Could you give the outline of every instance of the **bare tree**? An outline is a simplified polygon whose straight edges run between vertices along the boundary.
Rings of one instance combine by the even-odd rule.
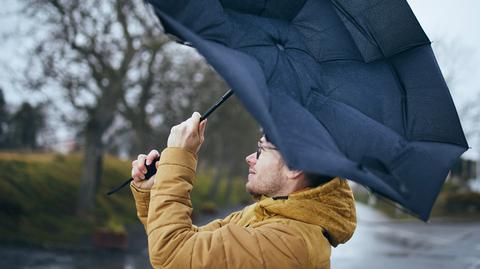
[[[0,148],[1,148],[5,147],[7,139],[7,128],[9,116],[9,113],[7,109],[7,105],[4,97],[3,90],[4,89],[0,88]]]
[[[468,70],[473,67],[473,63],[470,59],[470,56],[473,52],[473,50],[454,39],[445,37],[433,42],[432,46],[435,52],[440,68],[449,88],[454,95],[457,90],[458,86],[462,81],[465,75],[468,75]]]
[[[182,121],[201,106],[202,100],[198,95],[202,90],[199,84],[203,79],[205,71],[208,67],[202,60],[194,50],[182,50],[176,45],[164,47],[156,62],[150,62],[151,67],[147,73],[149,74],[141,83],[137,85],[139,93],[135,98],[124,97],[121,102],[120,109],[121,115],[127,120],[128,124],[125,128],[130,132],[132,141],[130,149],[131,155],[135,155],[153,148],[160,146],[159,144],[165,141],[171,126],[177,124]],[[219,89],[215,88],[209,90],[210,94]],[[159,67],[154,68],[155,64]]]
[[[35,150],[39,149],[42,145],[39,145],[39,138],[41,134],[46,128],[46,115],[44,109],[45,108],[44,104],[40,104],[33,106],[27,102],[24,102],[10,118],[8,121],[7,138],[4,147],[8,149]]]
[[[472,144],[472,148],[476,153],[477,157],[476,164],[476,179],[480,178],[480,94],[477,94],[477,96],[472,97],[463,107],[460,114],[463,118],[463,122],[469,127],[466,130],[466,136],[468,139],[470,144]]]
[[[25,80],[29,88],[46,92],[67,102],[73,109],[73,113],[63,117],[83,136],[84,162],[76,212],[82,215],[89,213],[94,205],[96,190],[101,177],[102,159],[110,139],[128,133],[126,144],[130,144],[129,154],[137,154],[151,148],[157,148],[165,143],[170,127],[182,121],[194,111],[204,111],[229,88],[193,49],[180,49],[163,34],[161,26],[141,0],[74,1],[70,0],[23,0],[26,6],[25,11],[41,25],[41,34],[31,54],[29,67],[25,74]],[[253,120],[237,101],[231,100],[209,118],[210,136],[203,151],[207,163],[220,168],[227,175],[237,174],[244,170],[242,164],[245,153],[254,148],[258,128]]]
[[[108,0],[102,1],[88,0],[84,1],[62,0],[24,0],[26,12],[41,24],[43,34],[31,54],[29,68],[25,76],[30,88],[58,92],[57,97],[67,100],[74,109],[75,115],[68,120],[79,126],[84,138],[84,161],[77,208],[79,214],[89,213],[94,206],[95,194],[100,179],[105,142],[105,134],[112,124],[122,100],[138,94],[137,86],[141,92],[154,86],[150,82],[154,73],[161,70],[157,62],[161,50],[169,41],[161,32],[160,28],[149,14],[142,0]],[[149,93],[142,93],[148,97]]]
[[[471,56],[476,53],[473,49],[461,43],[456,39],[443,38],[438,41],[433,43],[433,47],[438,58],[439,64],[448,86],[453,95],[458,94],[460,88],[465,77],[469,75],[469,70],[475,66]],[[476,95],[470,94],[469,99],[462,103],[457,103],[458,113],[464,129],[467,140],[472,148],[477,154],[476,178],[480,177],[480,95]],[[461,91],[473,93],[475,89],[464,89]],[[464,186],[468,185],[468,182],[463,182]]]

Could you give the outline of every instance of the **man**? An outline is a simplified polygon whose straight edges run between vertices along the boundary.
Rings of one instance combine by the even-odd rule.
[[[192,225],[191,216],[192,208],[189,194],[195,182],[196,155],[204,139],[206,120],[200,123],[200,114],[195,112],[192,117],[171,129],[166,148],[156,164],[158,170],[155,176],[145,182],[144,177],[146,170],[144,161],[149,164],[160,155],[155,149],[147,155],[139,155],[138,159],[132,162],[132,175],[133,179],[131,187],[136,203],[138,217],[144,225],[148,236],[148,244],[150,260],[154,268],[330,268],[331,247],[347,241],[352,235],[356,225],[355,209],[352,193],[346,181],[337,177],[311,189],[312,181],[303,172],[289,169],[284,162],[278,150],[263,137],[259,143],[257,152],[245,157],[249,168],[248,180],[246,187],[249,192],[257,196],[261,196],[260,201],[228,216],[222,220],[216,220],[202,227]]]

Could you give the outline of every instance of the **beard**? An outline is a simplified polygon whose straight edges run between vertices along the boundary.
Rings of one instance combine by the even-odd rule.
[[[253,179],[249,180],[246,184],[246,190],[255,200],[259,200],[262,196],[271,197],[275,195],[281,189],[281,185],[278,177],[263,177],[260,179],[257,174]]]
[[[257,192],[253,190],[247,186],[246,185],[246,190],[251,196],[254,201],[259,201],[263,195],[263,194]]]

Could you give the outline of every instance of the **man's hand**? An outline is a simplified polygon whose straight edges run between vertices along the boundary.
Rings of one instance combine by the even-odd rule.
[[[132,172],[131,170],[133,180],[133,184],[138,188],[147,190],[151,189],[155,181],[155,176],[150,177],[148,180],[145,180],[145,175],[147,172],[146,166],[151,164],[154,160],[160,156],[159,152],[156,150],[152,150],[148,155],[142,154],[138,155],[138,158],[132,162]],[[155,165],[157,168],[158,164],[158,160]],[[146,165],[145,164],[146,160]]]
[[[207,120],[206,119],[200,123],[200,114],[196,111],[190,118],[178,125],[172,127],[167,143],[167,147],[176,147],[184,149],[196,154],[204,140],[204,134]],[[154,160],[160,156],[159,152],[156,150],[152,150],[148,155],[142,154],[138,155],[137,160],[132,161],[132,172],[133,184],[140,189],[150,190],[155,182],[155,175],[145,181],[145,175],[147,171],[146,165],[150,165]],[[158,166],[158,162],[154,165]]]
[[[204,140],[204,134],[207,120],[200,122],[201,115],[196,111],[190,118],[178,125],[172,127],[167,143],[167,147],[176,147],[184,149],[189,151],[195,154],[197,154]]]

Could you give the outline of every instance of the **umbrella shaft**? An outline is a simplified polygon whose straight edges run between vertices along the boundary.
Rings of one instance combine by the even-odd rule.
[[[202,121],[204,120],[214,111],[233,94],[233,93],[232,89],[230,89],[212,106],[201,116],[200,121]]]
[[[200,122],[204,120],[233,94],[233,91],[230,89],[212,106],[208,109],[200,119]],[[127,185],[134,179],[130,178],[121,185],[107,193],[107,195],[110,195],[120,190]],[[154,163],[153,163],[149,165],[153,167],[152,168],[156,173],[156,167],[155,169]],[[147,168],[151,168],[148,165]]]

